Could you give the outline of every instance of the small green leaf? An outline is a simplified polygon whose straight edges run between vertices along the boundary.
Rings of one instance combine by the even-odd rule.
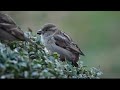
[[[54,58],[57,59],[59,58],[59,54],[56,52],[54,52],[53,55]]]

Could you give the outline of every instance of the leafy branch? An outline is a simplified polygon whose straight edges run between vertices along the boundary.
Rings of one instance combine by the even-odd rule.
[[[95,78],[100,78],[100,75],[102,75],[100,68],[97,68],[93,67],[89,69],[87,69],[87,67],[83,65],[83,61],[79,60],[78,62],[79,66],[78,68],[72,66],[70,62],[68,61],[63,62],[59,60],[59,55],[56,53],[55,53],[52,55],[47,54],[44,49],[38,48],[40,47],[35,47],[35,46],[28,42],[16,41],[12,42],[6,43],[8,44],[0,43],[0,78],[3,79],[8,78],[13,79],[17,78],[22,79],[28,78],[27,79],[35,79],[48,78],[90,78],[88,79]],[[42,46],[40,39],[41,38],[34,35],[30,32],[26,32],[25,34],[37,44]]]

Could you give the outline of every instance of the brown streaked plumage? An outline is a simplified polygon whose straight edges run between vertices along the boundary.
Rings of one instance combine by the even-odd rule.
[[[75,44],[71,38],[69,37],[71,36],[69,36],[57,28],[56,25],[55,25],[51,23],[47,24],[45,24],[41,29],[41,30],[37,32],[37,34],[42,35],[43,41],[43,43],[49,51],[53,53],[54,52],[58,52],[56,53],[60,54],[60,58],[63,62],[64,61],[66,57],[67,60],[70,60],[73,64],[74,66],[78,66],[77,62],[79,59],[80,55],[81,55],[85,56],[84,55],[83,53],[77,45],[78,44]]]
[[[3,40],[8,40],[12,41],[16,40],[20,40],[24,41],[25,39],[23,31],[19,28],[21,27],[18,27],[11,17],[6,14],[0,13],[0,33],[1,31],[0,35],[0,39]]]
[[[38,45],[35,43],[30,39],[26,37],[24,33],[21,29],[9,15],[5,14],[0,12],[0,40],[11,41],[27,41],[35,45]]]

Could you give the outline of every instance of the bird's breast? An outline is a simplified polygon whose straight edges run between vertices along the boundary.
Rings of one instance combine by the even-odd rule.
[[[50,50],[50,53],[56,52],[62,56],[64,56],[69,60],[74,60],[72,61],[76,60],[74,61],[79,60],[76,58],[80,56],[75,54],[74,53],[67,50],[61,47],[56,45],[55,42],[54,38],[50,37],[52,38],[48,37],[46,37],[42,36],[41,38],[43,43],[48,50],[49,52]]]

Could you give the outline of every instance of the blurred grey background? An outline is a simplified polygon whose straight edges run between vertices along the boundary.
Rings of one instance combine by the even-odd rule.
[[[2,11],[5,13],[9,14],[16,22],[22,29],[23,31],[27,31],[28,29],[26,28],[30,27],[33,30],[35,35],[38,29],[39,30],[43,24],[44,25],[46,23],[53,23],[57,25],[60,29],[70,35],[73,39],[79,46],[86,56],[85,57],[81,57],[82,62],[83,60],[84,65],[88,66],[88,68],[92,67],[96,67],[100,66],[101,69],[103,73],[102,78],[120,78],[120,12],[118,11]]]

